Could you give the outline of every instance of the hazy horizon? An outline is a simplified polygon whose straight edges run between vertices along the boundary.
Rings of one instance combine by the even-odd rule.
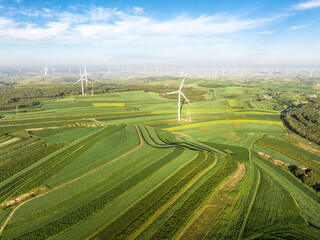
[[[22,0],[8,1],[0,0],[0,41],[1,55],[0,66],[52,66],[74,65],[103,66],[163,66],[170,65],[178,69],[189,66],[214,68],[229,67],[253,67],[274,66],[294,68],[299,67],[316,67],[320,65],[320,30],[318,26],[320,17],[320,0],[290,0],[277,1],[273,0],[259,1],[248,0],[230,1],[199,1],[195,2],[167,1],[156,2],[152,1],[89,1],[32,1]]]

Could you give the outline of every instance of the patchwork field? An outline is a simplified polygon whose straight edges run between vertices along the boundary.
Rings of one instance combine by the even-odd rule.
[[[182,121],[177,122],[177,99],[161,95],[156,87],[152,86],[154,91],[136,89],[92,95],[41,99],[40,106],[0,112],[0,235],[0,239],[307,239],[320,239],[320,194],[316,187],[320,182],[320,147],[293,133],[283,125],[281,114],[289,105],[309,101],[294,91],[300,90],[318,93],[320,88],[298,82],[250,82],[196,79],[187,79],[186,83],[194,87],[186,87],[186,93],[197,90],[203,94],[203,98],[195,98],[192,106],[182,105]],[[172,79],[170,87],[178,87],[178,83]],[[163,81],[159,80],[159,89]]]

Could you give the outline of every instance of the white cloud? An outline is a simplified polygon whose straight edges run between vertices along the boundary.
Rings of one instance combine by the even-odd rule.
[[[291,26],[289,29],[290,31],[300,29],[305,27],[305,25],[294,25],[296,26]]]
[[[134,12],[134,13],[138,14],[142,14],[144,11],[144,9],[140,7],[135,7],[133,8]]]
[[[259,33],[264,34],[268,35],[273,34],[273,31],[263,31]]]
[[[34,22],[28,23],[19,22],[6,18],[0,18],[0,41],[9,41],[37,43],[44,40],[50,43],[83,43],[107,45],[113,44],[118,45],[124,44],[129,45],[162,45],[165,43],[172,46],[180,44],[211,44],[222,36],[260,27],[274,20],[275,19],[269,18],[244,19],[243,17],[225,14],[205,15],[194,17],[184,15],[171,19],[163,21],[156,20],[143,13],[143,8],[136,7],[126,12],[113,8],[91,7],[89,10],[74,12],[70,11],[60,12],[55,12],[49,9],[33,10],[25,10],[19,14],[22,14],[35,17],[46,17],[51,19],[42,25],[38,25]],[[271,34],[271,31],[266,31],[261,34]]]
[[[32,17],[40,17],[49,18],[53,17],[53,14],[50,9],[44,8],[40,10],[32,9],[25,9],[18,11],[16,11],[16,13],[27,16]]]
[[[298,10],[305,10],[309,9],[318,8],[320,7],[320,0],[313,0],[309,1],[302,3],[297,4],[293,6],[293,9]]]

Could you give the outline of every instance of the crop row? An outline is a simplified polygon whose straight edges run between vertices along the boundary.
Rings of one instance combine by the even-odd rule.
[[[262,234],[271,230],[276,230],[284,225],[300,224],[300,226],[307,225],[303,217],[301,216],[300,211],[290,193],[283,188],[278,182],[273,179],[261,168],[259,168],[260,176],[260,182],[255,199],[248,217],[242,237],[247,238],[251,237],[257,234]]]
[[[112,134],[108,135],[92,146],[85,152],[75,160],[58,173],[45,184],[47,184],[52,187],[55,187],[67,182],[103,165],[107,164],[114,159],[130,151],[139,145],[139,137],[136,130],[135,126],[131,125],[127,125],[126,127],[120,129]],[[88,159],[96,159],[93,161],[88,161]]]
[[[318,195],[309,188],[305,186],[292,175],[281,168],[275,165],[269,161],[263,158],[257,153],[253,152],[252,156],[254,161],[258,166],[262,168],[273,178],[277,181],[294,197],[303,213],[305,219],[314,226],[320,229],[320,220],[318,216],[320,216],[320,196]]]
[[[105,239],[126,239],[132,233],[137,229],[143,225],[151,217],[153,213],[170,200],[174,194],[176,194],[182,187],[186,185],[188,181],[194,177],[199,171],[201,171],[214,161],[214,158],[210,156],[210,158],[205,162],[205,153],[200,152],[196,158],[177,172],[149,194],[139,201],[118,218],[93,237],[96,239],[102,238]]]
[[[298,147],[289,142],[280,140],[264,137],[258,141],[257,140],[257,144],[277,151],[295,160],[308,167],[309,167],[317,173],[318,177],[319,180],[320,178],[320,157],[317,155]]]
[[[30,232],[30,229],[38,229],[66,215],[79,208],[98,197],[102,194],[109,191],[116,186],[130,178],[140,171],[142,167],[146,167],[159,160],[161,151],[162,155],[165,153],[158,149],[145,149],[136,156],[126,157],[121,158],[114,164],[109,164],[107,168],[103,168],[95,172],[95,174],[91,174],[72,183],[34,200],[23,206],[15,214],[5,229],[6,234],[11,236],[13,231],[16,237],[17,236]],[[35,211],[29,209],[38,209]],[[155,158],[155,155],[159,157]]]
[[[183,150],[178,148],[173,152],[162,158],[156,162],[148,166],[133,176],[95,199],[87,203],[81,207],[55,221],[50,223],[43,227],[39,229],[21,236],[20,235],[20,239],[39,239],[48,238],[53,236],[63,231],[84,220],[93,214],[101,210],[112,201],[124,193],[132,188],[152,174],[159,169],[171,161],[175,158],[182,154]]]
[[[224,155],[224,153],[218,149],[214,147],[208,145],[190,138],[188,140],[177,135],[175,137],[172,133],[172,132],[154,128],[155,133],[158,139],[163,142],[174,146],[180,146],[187,149],[199,151],[207,151],[220,155]]]
[[[54,175],[79,156],[89,148],[90,146],[104,137],[124,127],[124,125],[120,126],[109,126],[85,139],[75,144],[68,147],[63,151],[52,157],[43,163],[38,165],[32,169],[29,170],[18,176],[11,181],[1,187],[0,188],[0,202],[11,197],[14,197],[38,187],[42,184],[48,179]]]
[[[0,168],[0,182],[1,182],[13,175],[33,164],[39,160],[52,153],[63,147],[63,145],[58,143],[48,145],[44,143],[40,143],[42,144],[35,145],[30,148],[23,151],[24,152],[19,152],[11,156],[10,156],[9,160],[10,161],[6,160],[5,164],[1,165]]]
[[[25,141],[25,139],[13,138],[9,139],[6,143],[5,141],[4,145],[0,146],[0,149],[3,150],[7,149],[17,144],[19,144]]]
[[[13,137],[6,135],[2,135],[0,138],[0,144],[7,141],[11,139]]]
[[[204,239],[240,239],[240,234],[242,229],[247,215],[250,210],[250,206],[253,201],[257,186],[258,182],[259,174],[257,168],[252,164],[245,162],[246,172],[244,177],[237,185],[229,195],[230,197],[235,198],[236,202],[234,206],[229,206],[223,210],[219,217],[211,228],[206,235]],[[225,220],[228,219],[228,221]]]
[[[39,137],[48,137],[59,134],[63,134],[68,132],[78,130],[74,128],[62,127],[61,128],[49,129],[45,129],[33,131],[29,132],[33,135]],[[80,129],[84,127],[82,127],[77,128]]]
[[[25,141],[20,142],[15,144],[15,145],[8,147],[0,151],[0,160],[10,157],[10,156],[29,148],[39,140],[38,138],[32,137],[34,138],[25,139]],[[2,163],[0,165],[2,165],[3,161]]]
[[[144,141],[144,142],[153,147],[161,147],[165,148],[172,147],[174,146],[167,143],[165,143],[160,139],[159,139],[154,130],[154,128],[142,126],[140,124],[138,127],[142,137]]]
[[[243,119],[237,119],[233,120],[225,120],[209,121],[205,122],[195,123],[173,127],[166,129],[169,130],[174,131],[183,129],[194,128],[203,126],[207,126],[221,124],[243,123],[252,123],[259,124],[278,125],[282,125],[281,121],[274,120],[276,121],[268,120],[261,120]]]
[[[237,166],[236,162],[230,158],[226,157],[221,168],[215,173],[190,196],[187,200],[162,226],[152,237],[152,239],[170,239],[174,237],[178,232],[186,223],[188,220],[195,212],[202,203],[212,192],[215,187],[233,172],[234,172]]]
[[[71,125],[74,123],[76,123],[79,127],[79,125],[84,126],[91,124],[91,125],[96,123],[90,120],[84,120],[80,119],[82,120],[78,120],[75,122],[74,120],[66,121],[45,122],[37,122],[25,124],[17,125],[4,126],[0,126],[0,133],[5,133],[12,132],[24,129],[42,128],[51,127],[57,127]]]
[[[238,161],[241,163],[248,161],[249,161],[249,153],[248,149],[241,147],[230,145],[215,143],[210,143],[206,142],[207,145],[212,146],[225,152],[228,152],[231,157],[236,161]]]
[[[62,116],[56,117],[58,116],[46,117],[42,118],[38,117],[38,118],[29,119],[13,120],[9,119],[7,120],[1,119],[0,124],[0,126],[21,125],[32,124],[36,123],[51,122],[61,122],[73,120],[89,119],[93,117],[101,119],[103,118],[107,119],[112,118],[122,117],[134,115],[140,115],[144,114],[145,115],[149,113],[150,112],[141,111],[138,112],[119,112],[115,113],[109,112],[111,113],[95,114],[96,113],[88,114],[76,114],[68,116]]]

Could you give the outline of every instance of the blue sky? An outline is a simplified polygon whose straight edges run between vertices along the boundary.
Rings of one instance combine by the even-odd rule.
[[[88,1],[80,0],[49,1],[7,0],[0,0],[0,52],[2,57],[0,61],[1,66],[41,65],[45,63],[53,65],[75,65],[79,64],[96,65],[140,65],[145,64],[218,67],[249,66],[297,66],[316,67],[320,65],[320,0],[203,0],[193,1],[171,0],[157,1],[129,0],[125,1],[103,0]]]

